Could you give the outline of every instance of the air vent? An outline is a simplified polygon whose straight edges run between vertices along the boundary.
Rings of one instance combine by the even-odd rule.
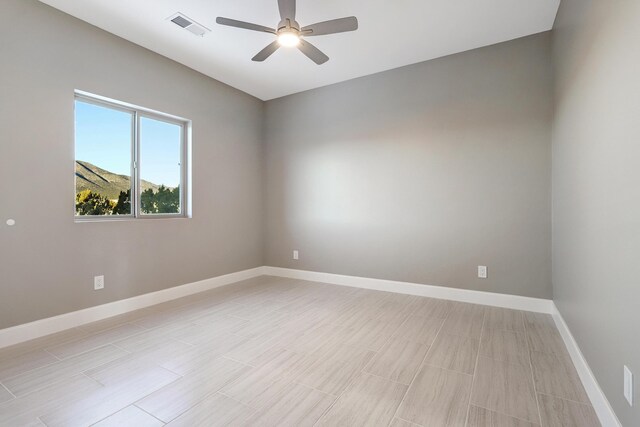
[[[197,36],[203,37],[206,33],[210,31],[209,29],[189,18],[181,13],[176,13],[167,19],[182,28],[187,30],[193,34]]]
[[[171,19],[171,21],[183,28],[185,28],[192,24],[193,23],[189,20],[181,16],[176,16],[175,18]]]

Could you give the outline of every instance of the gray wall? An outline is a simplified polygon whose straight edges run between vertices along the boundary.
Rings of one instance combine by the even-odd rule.
[[[261,178],[263,102],[33,0],[1,0],[0,15],[7,18],[0,27],[0,215],[0,328],[248,268],[263,265]],[[181,219],[75,224],[72,215],[74,188],[74,129],[73,106],[74,88],[193,119],[193,219]],[[95,274],[105,274],[106,288],[98,293],[91,288]],[[14,218],[18,223],[13,228],[5,225],[6,218]]]
[[[640,2],[629,0],[563,0],[554,29],[554,56],[557,69],[556,111],[553,140],[553,278],[555,300],[604,392],[624,426],[640,426],[640,400],[637,395],[640,389],[640,261],[640,119]],[[632,409],[623,398],[623,364],[628,365],[635,374],[636,406]]]
[[[271,265],[551,298],[551,142],[553,138],[553,283],[555,300],[623,425],[640,425],[640,409],[631,410],[622,397],[622,364],[626,364],[640,377],[639,301],[640,205],[640,49],[640,1],[563,0],[553,35],[553,53],[556,69],[555,120],[552,101],[551,36],[547,33],[394,70],[265,103],[32,0],[1,0],[0,16],[12,15],[0,29],[0,328],[260,265]],[[193,219],[74,224],[70,209],[73,192],[73,92],[76,88],[192,119],[194,124],[193,195]],[[106,290],[92,291],[92,276],[106,275]],[[489,265],[490,279],[480,280],[475,277],[477,264]],[[301,260],[292,261],[291,250],[300,249]],[[6,227],[6,218],[17,219],[17,226]]]
[[[550,33],[545,33],[398,69],[266,102],[266,143],[265,191],[266,195],[266,260],[269,265],[547,298],[551,298],[551,167],[550,150],[553,107]],[[489,280],[477,279],[477,265],[489,266]],[[300,250],[300,261],[292,261],[293,249]]]

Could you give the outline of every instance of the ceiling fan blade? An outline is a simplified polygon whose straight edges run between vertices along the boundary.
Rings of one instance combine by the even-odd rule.
[[[329,57],[313,45],[301,39],[298,46],[299,50],[314,62],[318,65],[323,64],[329,60]]]
[[[295,20],[296,10],[296,0],[278,0],[279,11],[282,20],[286,19]]]
[[[280,46],[278,41],[276,40],[267,46],[252,58],[252,61],[261,62],[265,60],[275,52]]]
[[[301,30],[304,36],[314,36],[331,34],[345,32],[354,31],[358,29],[358,21],[356,17],[347,17],[321,22],[303,27]]]
[[[221,25],[224,25],[244,29],[275,34],[277,32],[273,29],[268,27],[237,20],[221,17],[217,17],[216,22]]]

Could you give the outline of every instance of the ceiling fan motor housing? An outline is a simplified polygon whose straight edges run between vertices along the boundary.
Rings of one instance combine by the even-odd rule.
[[[288,19],[290,18],[286,18],[281,20],[277,27],[277,32],[279,33],[283,31],[289,31],[297,33],[301,33],[301,28],[298,22],[294,20]]]

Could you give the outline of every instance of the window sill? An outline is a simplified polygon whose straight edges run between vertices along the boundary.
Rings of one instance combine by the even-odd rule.
[[[191,216],[183,215],[156,215],[158,216],[132,217],[134,216],[111,217],[74,217],[74,223],[95,223],[110,222],[108,223],[125,222],[152,221],[159,220],[178,220],[191,219]]]

